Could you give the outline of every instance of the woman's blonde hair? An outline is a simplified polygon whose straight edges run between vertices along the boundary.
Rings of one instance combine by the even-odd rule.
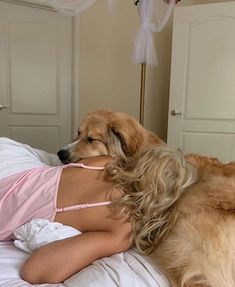
[[[106,169],[106,176],[114,183],[115,187],[124,193],[123,197],[118,200],[115,206],[119,207],[129,214],[133,226],[132,241],[138,250],[142,252],[149,253],[153,250],[155,246],[169,230],[175,219],[175,210],[177,206],[177,202],[187,188],[195,182],[197,177],[196,171],[190,163],[186,162],[180,151],[175,152],[164,146],[155,146],[142,153],[138,159],[127,160],[121,159],[108,165]]]

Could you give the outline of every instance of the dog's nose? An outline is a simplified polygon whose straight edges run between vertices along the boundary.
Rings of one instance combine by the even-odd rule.
[[[60,149],[62,150],[59,150],[57,154],[59,158],[62,163],[68,163],[69,161],[70,156],[70,152],[69,151],[65,149]]]

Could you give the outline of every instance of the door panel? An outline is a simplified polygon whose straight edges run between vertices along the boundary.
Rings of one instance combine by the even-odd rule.
[[[186,80],[187,86],[187,100],[186,113],[187,118],[206,119],[235,119],[235,96],[234,98],[235,86],[234,76],[235,68],[235,43],[234,39],[235,23],[234,19],[227,17],[222,16],[218,17],[214,17],[207,20],[190,24],[188,39],[189,45],[188,54],[189,58],[187,76]]]
[[[57,114],[57,95],[59,95],[58,87],[57,83],[59,82],[57,71],[59,44],[58,40],[59,38],[56,27],[47,24],[42,22],[28,21],[22,20],[22,22],[11,23],[9,27],[10,39],[10,55],[11,59],[10,63],[11,77],[11,109],[13,113],[38,114]]]
[[[235,160],[235,83],[234,79],[235,71],[235,40],[234,36],[235,26],[235,3],[230,2],[216,4],[198,5],[176,8],[174,15],[173,35],[171,81],[168,126],[168,144],[174,148],[180,148],[187,152],[192,152],[217,157],[224,161]]]
[[[212,157],[219,155],[221,159],[226,162],[230,161],[235,158],[235,148],[234,150],[235,135],[228,133],[229,134],[218,132],[220,133],[198,132],[182,132],[182,146],[185,153],[189,153],[193,151],[204,151],[202,153]]]
[[[52,11],[15,4],[0,2],[0,104],[5,105],[10,107],[0,111],[0,136],[6,136],[26,143],[38,148],[44,149],[50,152],[55,152],[71,140],[71,128],[72,70],[71,66],[72,58],[72,18],[64,17]]]

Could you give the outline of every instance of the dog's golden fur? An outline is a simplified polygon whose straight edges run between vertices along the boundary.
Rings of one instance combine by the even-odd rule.
[[[75,162],[82,158],[86,157],[102,155],[110,155],[123,158],[136,156],[142,150],[154,144],[164,144],[164,142],[157,136],[140,125],[136,119],[124,113],[107,110],[97,110],[86,115],[82,121],[78,130],[78,134],[74,142],[69,145],[58,152],[58,155],[63,163]]]
[[[216,159],[193,155],[183,156],[165,147],[156,146],[143,153],[140,158],[128,164],[121,162],[115,167],[119,170],[113,177],[119,187],[126,189],[126,194],[121,204],[130,212],[138,241],[136,245],[141,244],[140,248],[145,246],[140,239],[147,241],[155,248],[151,256],[162,271],[170,281],[172,287],[235,287],[235,163],[223,164]]]
[[[215,159],[194,155],[185,156],[197,169],[198,173],[198,179],[179,200],[176,211],[178,218],[169,234],[160,243],[154,253],[156,261],[163,269],[171,280],[172,286],[197,287],[231,287],[235,286],[235,246],[234,242],[235,238],[235,163],[223,164]]]

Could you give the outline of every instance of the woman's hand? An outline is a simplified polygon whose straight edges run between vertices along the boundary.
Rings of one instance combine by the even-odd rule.
[[[51,243],[40,248],[28,258],[28,259],[24,264],[21,270],[21,275],[24,280],[32,284],[53,283],[60,283],[101,257],[109,256],[113,254],[121,252],[129,248],[129,234],[124,235],[116,234],[115,232],[101,231],[99,232],[87,232],[80,235]]]

